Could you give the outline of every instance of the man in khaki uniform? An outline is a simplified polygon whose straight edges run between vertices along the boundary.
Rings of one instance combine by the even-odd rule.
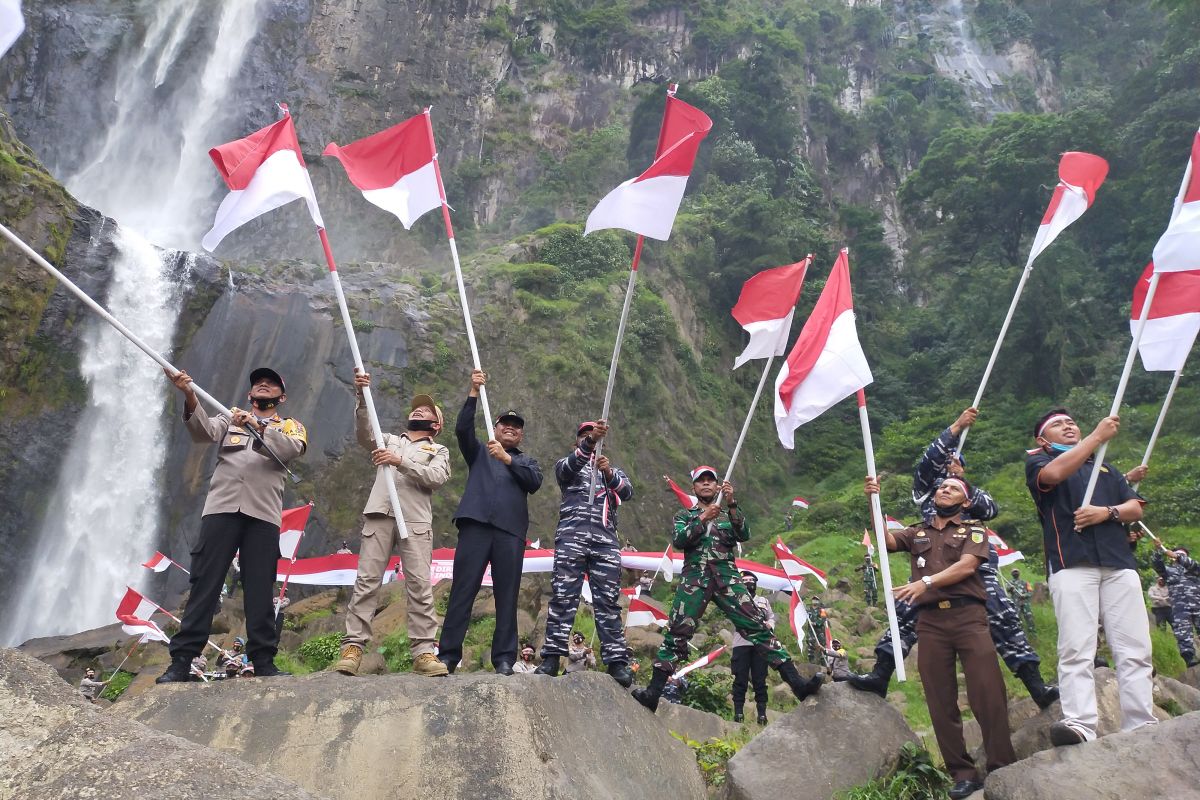
[[[218,458],[203,511],[199,538],[191,554],[191,588],[179,628],[170,645],[172,664],[156,682],[163,683],[191,681],[191,662],[205,647],[225,577],[235,556],[239,551],[248,642],[247,653],[259,678],[282,674],[273,663],[278,644],[272,600],[280,553],[279,540],[285,470],[248,429],[253,429],[282,463],[304,454],[308,442],[304,426],[294,419],[281,419],[276,409],[286,400],[284,380],[271,368],[256,368],[250,375],[250,411],[233,408],[232,418],[222,413],[212,417],[198,412],[198,398],[185,371],[169,377],[185,397],[183,419],[194,443],[218,443]]]
[[[430,579],[432,546],[431,496],[451,475],[448,448],[433,441],[443,427],[443,412],[427,394],[413,397],[406,433],[384,435],[384,448],[376,448],[362,392],[370,383],[370,375],[356,371],[355,382],[359,398],[355,409],[357,442],[370,452],[374,465],[394,467],[395,482],[409,536],[401,540],[385,484],[387,472],[379,472],[365,507],[357,577],[347,611],[340,656],[333,669],[345,675],[358,675],[364,648],[372,638],[371,621],[377,610],[379,590],[394,544],[398,544],[406,591],[408,636],[414,656],[413,673],[428,676],[445,676],[449,671],[435,656],[437,624]]]

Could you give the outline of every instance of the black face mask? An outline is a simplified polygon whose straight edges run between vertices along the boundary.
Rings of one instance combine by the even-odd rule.
[[[952,517],[961,512],[963,505],[961,503],[948,507],[935,506],[936,513],[940,517],[947,518]]]
[[[282,396],[271,398],[252,398],[251,401],[252,405],[257,409],[261,411],[273,411],[279,403]]]
[[[752,597],[756,595],[757,589],[757,584],[753,583],[746,583],[745,587]]]
[[[417,432],[432,432],[436,421],[424,419],[409,419],[407,422],[407,430]]]

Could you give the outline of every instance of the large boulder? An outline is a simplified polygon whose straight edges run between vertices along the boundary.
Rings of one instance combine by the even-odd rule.
[[[1174,705],[1183,712],[1189,712],[1200,711],[1200,690],[1181,682],[1166,676],[1159,675],[1154,678],[1154,698],[1156,705],[1170,711],[1174,711],[1167,706]]]
[[[0,716],[4,721],[0,736],[0,797],[60,800],[101,797],[112,800],[164,800],[189,797],[252,798],[284,797],[317,800],[325,795],[309,793],[295,784],[253,767],[234,757],[149,728],[134,721],[106,713],[80,698],[75,690],[61,680],[50,666],[15,650],[0,650]]]
[[[827,800],[838,792],[887,774],[895,767],[900,750],[906,742],[919,742],[898,711],[876,695],[855,690],[845,683],[826,685],[815,699],[809,699],[781,719],[771,724],[737,753],[728,763],[727,797],[731,800]]]
[[[1058,800],[1065,798],[1087,797],[1091,800],[1138,800],[1156,798],[1184,799],[1200,797],[1196,777],[1200,772],[1200,713],[1190,713],[1174,719],[1127,733],[1112,734],[1087,744],[1048,750],[993,773],[986,781],[986,800]]]
[[[661,702],[655,714],[671,732],[692,740],[703,742],[714,738],[727,739],[741,731],[742,725],[726,720],[715,714],[692,708],[681,704]],[[753,707],[751,703],[751,716],[753,719]]]
[[[232,753],[254,765],[338,800],[393,797],[553,800],[588,797],[644,799],[651,786],[656,797],[703,798],[705,791],[692,752],[605,674],[590,672],[558,678],[535,675],[504,677],[489,673],[458,674],[442,680],[403,674],[358,679],[327,673],[290,678],[229,681],[205,686],[191,684],[161,687],[115,706],[110,713],[127,716],[166,732]]]

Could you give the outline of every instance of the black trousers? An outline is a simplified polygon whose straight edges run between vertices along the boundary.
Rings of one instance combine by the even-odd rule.
[[[516,607],[522,572],[525,546],[525,539],[492,526],[470,520],[461,520],[453,566],[452,585],[440,640],[438,658],[454,665],[462,659],[462,646],[470,621],[471,611],[487,567],[491,564],[496,620],[491,649],[491,661],[494,666],[502,662],[512,665],[516,661],[518,638],[516,622]]]
[[[731,668],[733,676],[732,698],[735,710],[740,710],[744,705],[749,680],[752,682],[756,704],[759,709],[765,709],[768,699],[767,679],[768,669],[768,661],[756,646],[739,646],[731,650]]]
[[[192,551],[190,589],[179,632],[171,639],[170,650],[173,659],[189,661],[205,649],[221,590],[235,554],[240,550],[241,579],[247,630],[246,656],[257,665],[273,662],[278,643],[272,598],[280,554],[278,525],[239,513],[221,513],[203,516],[198,542]]]

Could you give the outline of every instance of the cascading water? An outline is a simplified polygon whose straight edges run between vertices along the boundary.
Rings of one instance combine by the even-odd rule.
[[[933,33],[943,46],[943,51],[935,56],[938,71],[965,83],[974,105],[990,117],[996,114],[1014,110],[1010,96],[1004,90],[1013,69],[1006,59],[989,51],[973,36],[962,0],[942,0],[931,5],[928,11],[918,14],[922,30]]]
[[[211,0],[155,0],[142,5],[149,17],[139,40],[128,42],[112,99],[117,111],[93,160],[63,181],[77,198],[116,219],[122,226],[112,237],[118,252],[106,300],[109,310],[156,349],[168,351],[174,335],[190,257],[154,247],[195,248],[211,217],[214,177],[205,151],[225,134],[224,99],[258,30],[262,0],[224,0],[214,24]],[[158,540],[160,479],[166,446],[165,406],[169,387],[158,368],[107,324],[91,319],[82,344],[81,369],[90,393],[61,469],[30,564],[0,642],[13,645],[31,637],[66,633],[112,623],[115,604],[127,583],[139,582],[136,565],[153,553]]]

